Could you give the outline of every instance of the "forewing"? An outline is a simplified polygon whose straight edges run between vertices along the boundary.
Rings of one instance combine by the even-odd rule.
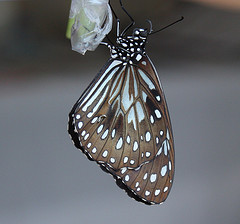
[[[162,90],[154,69],[151,63],[147,57],[143,57],[142,61],[137,65],[125,65],[120,61],[112,59],[91,84],[80,98],[73,108],[70,114],[69,131],[77,147],[82,149],[90,158],[116,171],[124,167],[132,168],[137,168],[143,164],[152,161],[156,156],[166,136],[166,127],[169,126],[170,135],[172,136],[169,118],[166,104]]]

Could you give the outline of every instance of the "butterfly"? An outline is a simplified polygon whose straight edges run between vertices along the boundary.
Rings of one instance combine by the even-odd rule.
[[[131,36],[125,36],[126,31],[132,24],[120,34],[119,29],[119,20],[117,20],[117,36],[116,45],[111,44],[107,44],[110,50],[111,56],[110,58],[74,105],[69,115],[69,120],[68,131],[73,141],[74,145],[78,148],[90,159],[98,163],[103,170],[111,174],[115,179],[117,184],[126,191],[129,196],[148,205],[159,204],[165,201],[171,189],[173,181],[175,164],[174,161],[174,145],[172,129],[169,115],[167,105],[162,86],[158,77],[156,69],[145,51],[145,48],[148,36],[153,33],[151,29],[136,28]]]

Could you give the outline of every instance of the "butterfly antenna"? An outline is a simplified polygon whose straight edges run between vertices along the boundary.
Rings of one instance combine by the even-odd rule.
[[[124,36],[125,34],[135,23],[134,19],[132,17],[127,11],[124,7],[122,3],[122,0],[119,0],[120,4],[120,5],[122,9],[127,15],[130,19],[131,21],[131,23],[125,28],[121,34],[121,36]]]
[[[146,22],[148,22],[150,26],[150,30],[149,28],[150,31],[147,33],[150,34],[153,32],[152,26],[152,23],[150,19],[149,21],[147,18]]]
[[[174,22],[156,31],[152,32],[150,30],[149,35],[150,35],[154,34],[163,30],[181,21],[185,18],[182,16],[181,18]]]

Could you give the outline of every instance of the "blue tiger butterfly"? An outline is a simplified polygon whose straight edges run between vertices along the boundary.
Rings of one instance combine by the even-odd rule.
[[[166,200],[172,186],[175,166],[174,159],[174,144],[171,123],[165,98],[162,87],[155,68],[145,51],[145,47],[148,36],[159,31],[154,31],[140,28],[136,28],[131,36],[126,36],[126,32],[130,27],[134,25],[134,21],[122,5],[120,0],[120,5],[133,22],[120,34],[119,30],[120,22],[113,10],[113,13],[117,19],[117,37],[116,44],[106,44],[110,50],[111,54],[110,58],[74,105],[69,115],[69,120],[68,131],[72,139],[75,146],[80,149],[89,159],[97,162],[103,170],[111,174],[115,179],[117,184],[127,192],[129,196],[146,204],[159,204]],[[167,27],[183,19],[183,16],[181,19],[167,26]]]

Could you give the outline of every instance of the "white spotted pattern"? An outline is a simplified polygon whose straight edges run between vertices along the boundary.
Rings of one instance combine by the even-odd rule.
[[[125,168],[124,166],[121,170],[121,174],[124,174],[127,170],[126,166]]]
[[[168,189],[168,187],[165,187],[163,191],[166,192]]]
[[[116,133],[115,129],[113,129],[112,134],[112,138],[114,138]]]
[[[78,113],[76,116],[76,119],[80,119],[81,117]]]
[[[115,163],[116,159],[115,161],[115,158],[110,158],[110,162],[113,163]]]
[[[157,174],[151,174],[150,179],[150,180],[152,183],[155,182],[157,178]]]
[[[85,129],[81,134],[83,137],[86,133],[86,132]]]
[[[96,147],[95,146],[92,150],[92,152],[94,155],[97,151]]]
[[[98,119],[98,117],[96,117],[92,119],[91,123],[94,124]]]
[[[127,176],[126,174],[125,179],[126,182],[129,181],[130,178],[128,174]]]
[[[167,169],[167,165],[166,165],[162,167],[161,170],[161,175],[164,176],[166,175]]]
[[[169,161],[169,169],[170,171],[172,166],[171,165],[171,161]]]
[[[145,181],[147,179],[148,173],[145,173],[144,177],[143,178]]]
[[[90,134],[89,133],[84,136],[84,140],[86,141]]]
[[[157,101],[159,101],[160,103],[160,98],[161,100],[160,96],[156,96]]]
[[[159,110],[157,109],[156,108],[155,113],[157,118],[161,118],[161,114]]]
[[[151,136],[150,132],[146,132],[146,136],[144,137],[146,137],[146,141],[149,142],[151,140]]]
[[[78,124],[78,128],[81,129],[83,125],[83,122],[79,122]]]
[[[146,152],[146,156],[147,158],[150,157],[151,153],[150,152]]]
[[[98,135],[102,130],[104,126],[103,125],[103,124],[99,126],[97,130]]]
[[[154,121],[154,118],[151,114],[150,119],[150,121],[153,125]]]
[[[128,135],[126,140],[128,144],[130,144],[131,140],[130,136]]]
[[[101,137],[102,141],[103,140],[108,136],[108,130],[107,128]]]
[[[160,193],[160,189],[156,189],[154,194],[156,195],[154,196],[158,196]]]
[[[128,157],[127,156],[125,157],[124,158],[123,162],[126,163],[128,162]]]
[[[145,196],[149,196],[150,195],[150,191],[146,190],[145,192]]]
[[[116,148],[117,150],[121,148],[123,144],[123,140],[122,137],[120,137],[116,145]]]
[[[102,155],[105,159],[106,158],[108,154],[108,152],[109,151],[105,150]]]
[[[164,148],[164,154],[166,157],[168,152],[167,149],[167,144],[165,139],[163,146]]]
[[[134,160],[130,160],[130,164],[132,165],[136,162]]]
[[[138,142],[136,140],[133,145],[133,150],[134,152],[137,151],[138,147]]]

